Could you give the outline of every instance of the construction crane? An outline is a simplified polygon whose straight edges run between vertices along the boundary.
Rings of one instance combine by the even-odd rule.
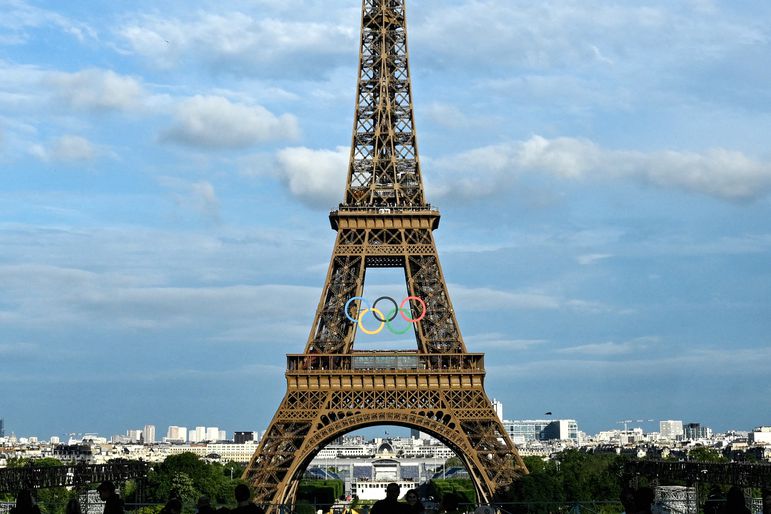
[[[651,419],[635,419],[637,420],[629,419],[620,420],[615,423],[620,424],[624,424],[624,429],[623,433],[628,439],[628,423],[636,423],[653,422],[657,420]],[[619,438],[619,442],[621,443],[621,438]],[[627,442],[629,442],[628,440],[627,438]]]

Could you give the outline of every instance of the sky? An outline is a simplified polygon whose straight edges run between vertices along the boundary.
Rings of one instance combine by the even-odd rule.
[[[265,429],[285,393],[285,354],[303,352],[335,240],[327,215],[342,200],[353,119],[361,4],[355,0],[106,1],[0,0],[0,412],[8,432],[41,437],[92,431],[108,436],[155,423],[161,436],[168,425],[216,425],[229,431]],[[413,101],[427,200],[443,214],[435,236],[444,274],[468,351],[485,353],[487,394],[503,402],[506,419],[573,418],[586,433],[621,427],[624,419],[680,419],[727,431],[771,424],[771,95],[771,2],[743,0],[553,0],[410,0],[407,6]],[[375,270],[367,276],[365,296],[400,295],[406,290],[399,270]],[[358,334],[355,349],[414,347],[414,341]]]

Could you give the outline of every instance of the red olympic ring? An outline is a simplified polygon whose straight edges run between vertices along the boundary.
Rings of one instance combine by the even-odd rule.
[[[400,313],[403,318],[409,323],[415,323],[421,321],[425,317],[427,313],[427,309],[426,304],[424,300],[416,296],[409,296],[404,299],[400,305]],[[409,300],[415,300],[422,305],[422,314],[418,318],[412,319],[406,316],[402,309]]]

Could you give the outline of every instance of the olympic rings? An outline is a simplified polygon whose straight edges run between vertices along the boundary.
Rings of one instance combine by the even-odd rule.
[[[376,299],[372,306],[364,297],[356,296],[351,298],[345,303],[344,310],[344,314],[349,321],[356,324],[360,330],[366,334],[371,335],[380,333],[385,326],[392,334],[399,335],[406,333],[410,328],[409,324],[414,324],[424,319],[427,313],[427,308],[424,300],[416,296],[408,296],[399,305],[393,298],[386,296],[382,296]],[[410,317],[411,313],[410,308],[404,306],[412,299],[421,305],[422,311],[420,315],[414,319]],[[373,317],[379,322],[379,326],[374,329],[367,329],[363,324],[364,315],[371,311]],[[391,323],[399,314],[408,323],[407,327],[401,330],[395,329]],[[361,302],[361,308],[356,319],[352,317],[349,312],[349,308],[352,302],[358,300]],[[393,308],[384,315],[382,311],[375,306],[382,301],[389,301],[393,304]]]

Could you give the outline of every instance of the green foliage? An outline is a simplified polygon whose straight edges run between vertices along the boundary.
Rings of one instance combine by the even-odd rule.
[[[196,501],[199,495],[192,479],[185,472],[175,472],[171,478],[171,495],[179,498],[184,503],[192,503]]]
[[[315,505],[325,511],[329,510],[334,503],[336,499],[343,495],[344,489],[344,485],[342,481],[338,480],[301,480],[298,492],[298,502],[302,501],[312,505]]]
[[[714,449],[705,447],[697,446],[689,451],[688,455],[688,459],[693,461],[710,462],[726,462],[728,461],[721,453]]]
[[[462,461],[457,456],[453,456],[448,459],[445,463],[445,467],[448,469],[452,467],[464,467],[464,465]]]
[[[429,490],[436,499],[440,501],[446,495],[451,493],[457,495],[461,503],[476,503],[476,495],[473,484],[470,479],[438,479],[429,481]]]
[[[514,482],[508,492],[505,500],[515,502],[566,502],[618,500],[620,492],[620,479],[621,469],[626,458],[613,454],[590,454],[573,449],[562,452],[547,462],[537,457],[525,457],[523,460],[531,473]],[[553,509],[547,505],[530,507],[530,512],[547,512]]]
[[[147,501],[165,503],[171,496],[179,496],[185,504],[192,504],[201,496],[208,496],[214,505],[235,506],[235,501],[233,495],[234,488],[240,481],[242,467],[236,464],[229,463],[225,465],[218,463],[208,463],[193,453],[188,452],[167,457],[165,461],[151,469],[148,475]],[[127,498],[131,501],[131,497],[127,494]]]
[[[45,488],[36,491],[37,501],[42,513],[45,514],[57,514],[64,512],[67,502],[72,498],[76,498],[76,493],[68,491],[64,488]]]
[[[313,504],[309,503],[305,500],[298,500],[296,504],[295,510],[296,514],[316,514],[316,510]]]

